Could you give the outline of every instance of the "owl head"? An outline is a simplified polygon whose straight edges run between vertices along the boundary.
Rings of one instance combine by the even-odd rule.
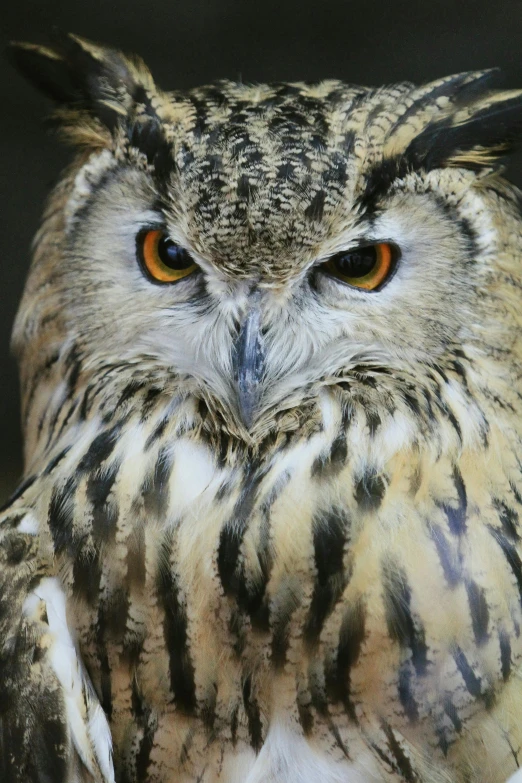
[[[281,412],[299,411],[326,390],[341,389],[348,403],[376,411],[403,408],[430,422],[434,407],[451,409],[453,418],[470,414],[465,392],[473,384],[490,403],[492,377],[502,376],[510,386],[520,332],[521,243],[518,192],[501,178],[498,162],[513,148],[522,130],[522,93],[492,89],[493,72],[464,73],[418,87],[405,83],[374,89],[334,81],[246,85],[225,81],[185,92],[161,92],[142,61],[69,35],[59,37],[52,48],[15,43],[11,51],[18,68],[58,104],[53,120],[63,136],[76,147],[76,157],[53,194],[35,245],[35,255],[14,333],[14,346],[21,363],[26,421],[90,388],[91,397],[112,373],[191,396],[218,412],[229,431],[245,439],[267,430]],[[477,413],[473,428],[486,427]]]

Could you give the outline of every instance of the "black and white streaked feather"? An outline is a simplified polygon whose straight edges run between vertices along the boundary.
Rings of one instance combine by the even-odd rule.
[[[141,60],[66,35],[49,48],[17,43],[11,53],[18,67],[57,103],[55,122],[78,151],[47,207],[13,337],[21,369],[26,460],[25,480],[2,514],[0,528],[0,779],[9,783],[218,783],[505,783],[521,763],[522,549],[521,225],[518,192],[501,177],[501,161],[519,142],[522,120],[522,93],[495,89],[491,72],[459,74],[418,88],[408,83],[373,89],[336,82],[254,85],[223,82],[182,93],[161,92]],[[381,242],[396,248],[396,265],[387,285],[369,293],[337,281],[325,266],[337,253]],[[154,285],[144,272],[136,248],[144,231],[160,229],[194,259],[198,272],[173,285]]]

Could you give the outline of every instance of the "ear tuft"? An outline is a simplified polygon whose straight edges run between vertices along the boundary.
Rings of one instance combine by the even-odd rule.
[[[466,168],[477,169],[494,165],[503,157],[515,151],[522,144],[522,91],[508,91],[488,94],[470,104],[446,119],[427,127],[411,144],[408,153],[422,162],[425,168],[430,169],[446,166],[458,166]]]
[[[55,31],[53,46],[47,47],[17,42],[10,43],[8,57],[18,70],[31,82],[59,106],[58,116],[66,117],[68,126],[73,127],[75,114],[78,123],[91,124],[98,122],[111,132],[122,119],[132,113],[138,95],[141,103],[150,104],[150,97],[157,91],[149,71],[140,59],[128,57],[113,49],[102,47],[74,35]]]
[[[522,91],[492,90],[492,83],[500,73],[496,70],[460,74],[442,79],[414,90],[410,96],[410,104],[391,129],[384,152],[387,159],[396,159],[399,171],[421,168],[425,170],[449,166],[457,166],[475,169],[494,166],[501,157],[513,151],[522,141]]]
[[[41,91],[57,103],[65,103],[72,102],[75,98],[76,90],[71,78],[71,75],[63,59],[56,51],[49,48],[22,42],[12,42],[8,45],[7,57],[17,70],[31,82]]]

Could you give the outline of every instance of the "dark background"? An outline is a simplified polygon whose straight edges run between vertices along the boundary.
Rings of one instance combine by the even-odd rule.
[[[356,83],[377,85],[402,80],[420,82],[459,71],[496,66],[503,68],[507,86],[522,87],[522,0],[278,0],[81,0],[11,0],[3,4],[0,24],[2,49],[11,38],[46,44],[53,26],[142,55],[162,88],[185,88],[223,77],[252,81],[317,79],[333,77]],[[42,121],[50,105],[9,66],[4,58],[0,65],[0,143],[1,147],[0,254],[2,296],[0,302],[0,500],[12,489],[22,469],[16,365],[9,353],[10,332],[28,266],[30,242],[36,230],[44,198],[71,154],[44,130]],[[522,168],[520,155],[509,172],[512,179],[522,184]]]

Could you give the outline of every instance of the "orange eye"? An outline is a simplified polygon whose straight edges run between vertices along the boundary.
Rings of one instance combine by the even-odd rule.
[[[187,251],[169,239],[165,232],[161,230],[149,230],[142,234],[138,241],[139,252],[142,265],[149,277],[158,282],[165,283],[174,283],[200,269]]]
[[[377,243],[334,255],[323,266],[328,273],[335,278],[356,288],[373,291],[382,286],[394,271],[394,247],[388,243]]]

